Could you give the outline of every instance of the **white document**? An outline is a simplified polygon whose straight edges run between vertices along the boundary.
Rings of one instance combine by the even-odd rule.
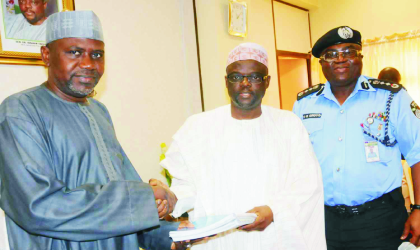
[[[7,231],[5,219],[5,215],[4,211],[0,209],[0,250],[10,250],[9,245]]]
[[[415,250],[420,248],[415,248],[417,247],[409,242],[404,242],[399,246],[398,250]]]
[[[244,213],[242,214],[234,214],[218,216],[214,216],[204,217],[199,219],[194,222],[194,229],[190,229],[186,228],[185,230],[173,231],[170,232],[169,235],[174,241],[183,241],[185,240],[202,238],[208,236],[215,235],[219,233],[233,229],[244,225],[253,223],[256,219],[257,215],[253,213]]]

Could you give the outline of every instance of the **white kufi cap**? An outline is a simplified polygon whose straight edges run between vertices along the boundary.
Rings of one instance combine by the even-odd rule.
[[[53,14],[48,17],[47,21],[46,36],[47,36],[46,41],[47,44],[53,41],[58,40],[64,38],[85,38],[97,40],[104,42],[103,35],[102,27],[99,19],[93,11],[66,11],[64,12],[58,12]]]

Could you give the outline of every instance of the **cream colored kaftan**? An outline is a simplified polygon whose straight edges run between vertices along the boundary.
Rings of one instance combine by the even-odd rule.
[[[179,200],[177,206],[190,197],[196,197],[194,205],[183,210],[194,208],[189,214],[191,221],[204,216],[243,213],[255,207],[267,205],[273,210],[274,222],[263,231],[244,232],[236,229],[221,234],[207,241],[192,246],[193,250],[209,249],[214,250],[224,249],[229,250],[269,250],[273,249],[290,250],[326,250],[325,238],[323,193],[321,172],[306,131],[300,120],[291,112],[262,106],[262,116],[251,120],[237,120],[231,117],[230,104],[217,109],[190,117],[174,136],[173,141],[162,164],[174,176],[172,188]]]
[[[22,14],[17,14],[15,15],[7,16],[5,20],[6,28],[6,38],[18,39],[35,41],[39,41],[46,42],[46,21],[39,25],[33,25],[28,22]]]

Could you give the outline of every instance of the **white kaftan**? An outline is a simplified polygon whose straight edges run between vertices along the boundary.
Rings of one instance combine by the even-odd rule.
[[[23,14],[17,14],[15,15],[11,15],[6,17],[5,21],[6,31],[6,38],[18,39],[36,41],[41,41],[46,42],[46,20],[40,25],[33,25],[28,22],[25,18]]]
[[[279,249],[284,250],[326,250],[325,238],[323,193],[321,172],[306,130],[299,119],[293,113],[265,106],[262,106],[262,116],[251,120],[237,120],[231,117],[231,109],[229,105],[190,117],[173,137],[173,141],[162,164],[174,177],[171,189],[177,195],[180,205],[184,199],[196,197],[194,208],[189,214],[191,221],[204,216],[242,213],[258,206],[268,205],[272,209],[275,221],[263,231],[244,232],[236,229],[221,234],[205,242],[193,245],[192,249],[261,250]]]

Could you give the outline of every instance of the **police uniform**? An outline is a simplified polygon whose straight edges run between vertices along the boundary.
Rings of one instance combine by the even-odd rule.
[[[401,157],[402,152],[410,166],[420,162],[420,109],[400,84],[375,79],[360,75],[353,91],[341,106],[332,92],[330,83],[316,85],[299,93],[293,111],[303,122],[308,132],[316,154],[322,169],[326,218],[326,232],[328,249],[361,249],[368,245],[377,249],[397,249],[407,216],[401,191],[402,172]],[[315,44],[315,56],[319,57],[322,50],[344,39],[334,37],[335,41],[322,40],[324,45]],[[329,32],[337,34],[338,27]]]

